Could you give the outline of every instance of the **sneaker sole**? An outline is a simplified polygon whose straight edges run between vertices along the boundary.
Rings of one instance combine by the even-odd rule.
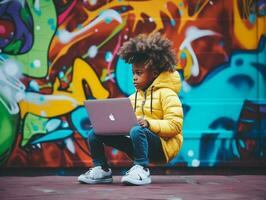
[[[110,178],[98,180],[90,180],[82,178],[79,178],[78,181],[83,184],[109,184],[113,183],[113,178]]]
[[[139,186],[144,185],[151,184],[151,179],[145,179],[140,181],[136,180],[131,180],[127,179],[129,180],[124,180],[120,181],[123,183],[121,184],[132,186]]]

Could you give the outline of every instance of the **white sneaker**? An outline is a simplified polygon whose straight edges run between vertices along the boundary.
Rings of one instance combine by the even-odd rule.
[[[138,165],[134,165],[129,171],[127,171],[125,176],[123,176],[121,181],[123,184],[130,185],[144,185],[149,184],[151,183],[150,172],[148,168],[144,169],[142,166]]]
[[[103,170],[101,166],[97,166],[90,169],[86,173],[81,175],[78,177],[78,181],[82,183],[92,184],[105,183],[111,183],[113,182],[112,173],[111,169],[109,168],[107,172]]]

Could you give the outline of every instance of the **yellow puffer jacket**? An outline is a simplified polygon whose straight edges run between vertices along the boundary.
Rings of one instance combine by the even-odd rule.
[[[129,97],[136,114],[137,118],[143,118],[147,120],[150,125],[149,129],[160,137],[166,159],[167,162],[174,158],[180,150],[183,140],[182,132],[183,118],[183,112],[182,108],[181,103],[177,95],[181,87],[181,83],[180,78],[178,72],[162,72],[153,82],[145,92],[140,90],[133,94]]]

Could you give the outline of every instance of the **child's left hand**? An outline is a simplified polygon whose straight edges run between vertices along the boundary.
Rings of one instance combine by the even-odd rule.
[[[146,120],[142,118],[138,118],[138,122],[140,126],[147,128],[149,127],[149,122]]]

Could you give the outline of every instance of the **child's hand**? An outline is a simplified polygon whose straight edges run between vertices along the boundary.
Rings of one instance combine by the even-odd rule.
[[[139,118],[138,121],[139,125],[143,127],[148,128],[149,126],[149,122],[146,120],[142,118]]]

